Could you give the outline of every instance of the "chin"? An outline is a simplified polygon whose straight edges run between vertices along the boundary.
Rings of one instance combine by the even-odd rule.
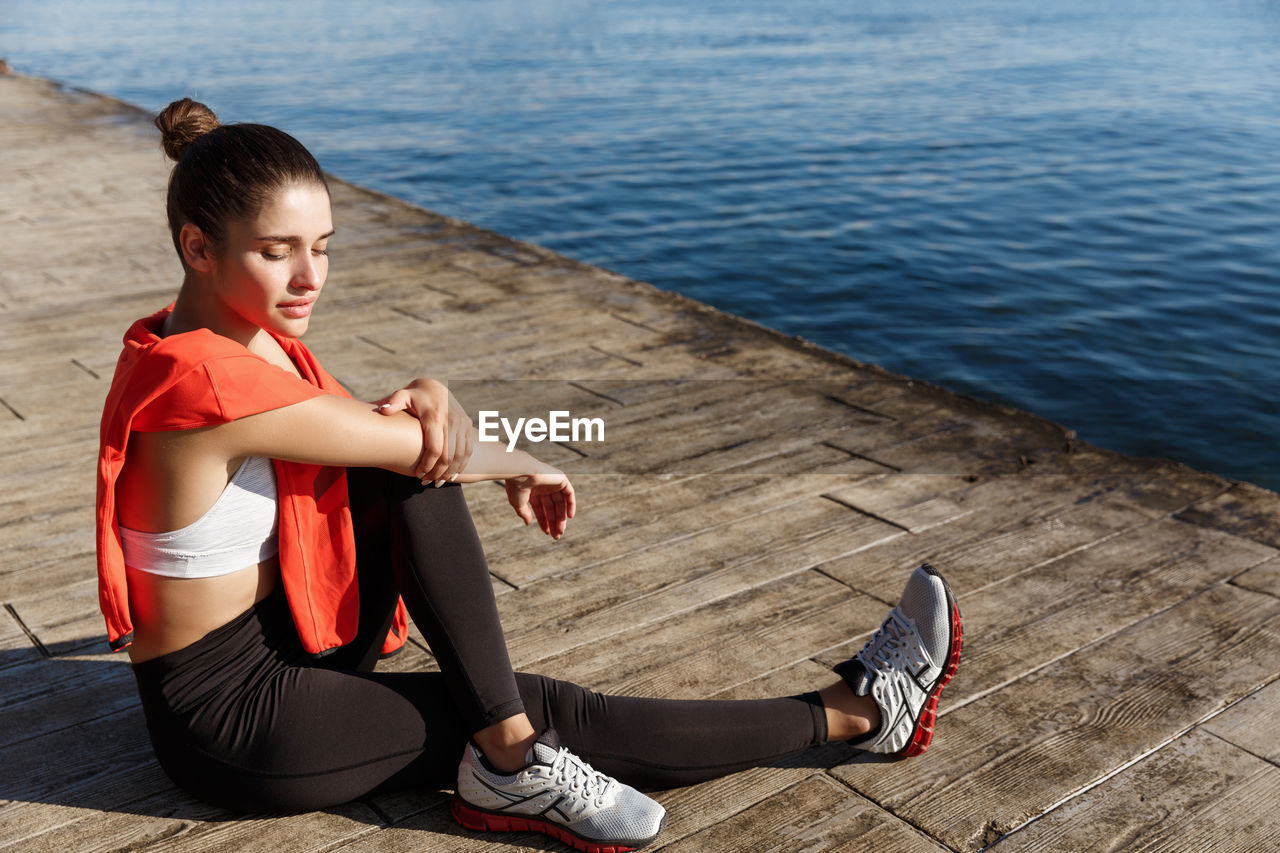
[[[308,320],[290,320],[278,321],[271,325],[271,331],[282,337],[291,338],[300,338],[305,334],[309,327]]]

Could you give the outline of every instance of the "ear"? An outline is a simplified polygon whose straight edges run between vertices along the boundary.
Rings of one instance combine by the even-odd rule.
[[[182,228],[179,235],[179,241],[184,259],[189,267],[195,270],[207,273],[211,271],[213,259],[213,248],[199,227],[191,223],[185,223]]]

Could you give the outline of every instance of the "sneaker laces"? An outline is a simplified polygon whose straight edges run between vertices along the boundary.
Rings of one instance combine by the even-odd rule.
[[[918,669],[928,663],[919,634],[913,622],[904,617],[899,608],[895,607],[865,647],[857,653],[857,657],[869,671],[900,671],[906,668]]]
[[[597,808],[602,808],[607,804],[609,791],[616,782],[613,778],[593,768],[564,747],[560,747],[552,764],[552,778],[558,784],[564,786],[578,794],[581,801],[575,810],[580,810],[588,801]]]

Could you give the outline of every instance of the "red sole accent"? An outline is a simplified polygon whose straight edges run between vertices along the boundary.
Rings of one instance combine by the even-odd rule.
[[[949,656],[941,678],[931,693],[921,713],[911,743],[899,754],[905,757],[917,756],[925,752],[932,738],[936,721],[936,710],[940,693],[956,672],[959,663],[962,639],[961,621],[958,605],[953,603],[951,617],[953,640]]]
[[[611,844],[596,844],[580,838],[557,824],[531,817],[511,815],[494,814],[475,809],[456,796],[451,803],[451,813],[456,822],[465,828],[476,831],[505,831],[509,832],[530,831],[546,834],[587,853],[626,853],[637,848]]]

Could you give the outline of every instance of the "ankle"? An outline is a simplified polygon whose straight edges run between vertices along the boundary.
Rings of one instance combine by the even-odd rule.
[[[845,682],[842,680],[818,691],[823,703],[826,716],[828,731],[827,742],[845,741],[864,736],[876,730],[880,724],[880,714],[875,702],[870,696],[857,696]]]
[[[473,739],[493,768],[504,773],[512,773],[524,767],[527,763],[527,754],[536,739],[537,735],[526,715],[520,714],[476,732]]]

